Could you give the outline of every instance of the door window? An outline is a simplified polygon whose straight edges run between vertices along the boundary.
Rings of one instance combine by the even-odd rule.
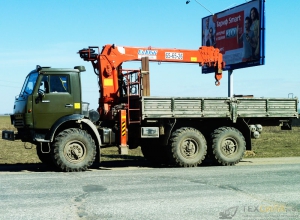
[[[57,93],[66,92],[70,93],[69,88],[69,80],[68,76],[60,75],[53,75],[49,76],[44,76],[40,85],[40,88],[38,88],[46,93]]]

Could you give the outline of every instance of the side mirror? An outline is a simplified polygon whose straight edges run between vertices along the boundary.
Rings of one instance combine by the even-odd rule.
[[[38,94],[41,100],[45,95],[45,92],[43,90],[39,89],[38,92]]]
[[[36,97],[35,102],[37,105],[41,100],[42,102],[43,97],[45,96],[45,92],[43,90],[39,89],[38,92],[38,97]]]

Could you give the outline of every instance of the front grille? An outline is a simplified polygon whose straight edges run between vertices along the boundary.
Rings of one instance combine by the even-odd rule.
[[[14,122],[14,126],[17,128],[23,128],[24,127],[24,123],[23,119],[19,120],[15,119]]]
[[[14,116],[13,114],[14,118],[18,120],[19,119],[23,119],[23,114],[14,114]]]

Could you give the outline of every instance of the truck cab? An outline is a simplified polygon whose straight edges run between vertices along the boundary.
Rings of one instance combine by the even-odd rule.
[[[62,171],[82,171],[87,169],[96,160],[96,154],[99,156],[101,141],[96,125],[89,119],[88,110],[88,103],[82,102],[80,73],[86,70],[84,66],[77,66],[73,69],[61,68],[54,68],[37,66],[36,69],[31,71],[27,76],[20,93],[15,99],[13,113],[11,116],[11,122],[18,131],[2,131],[2,138],[13,141],[19,139],[23,142],[28,142],[36,145],[37,154],[40,160],[45,164],[54,165]]]
[[[20,93],[15,99],[13,114],[11,117],[12,124],[18,129],[18,134],[22,139],[26,138],[28,142],[33,142],[37,139],[46,139],[49,130],[59,121],[67,120],[67,118],[76,115],[78,117],[82,117],[82,109],[80,72],[85,71],[85,67],[76,67],[73,69],[68,69],[44,67],[37,66],[36,69],[31,71],[26,78]],[[27,133],[27,135],[20,135],[20,133]]]

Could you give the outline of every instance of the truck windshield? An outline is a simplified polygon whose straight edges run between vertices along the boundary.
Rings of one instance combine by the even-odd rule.
[[[36,71],[35,73],[29,74],[26,78],[24,84],[20,93],[20,96],[24,95],[28,95],[32,94],[32,92],[34,88],[38,75],[38,74]]]

